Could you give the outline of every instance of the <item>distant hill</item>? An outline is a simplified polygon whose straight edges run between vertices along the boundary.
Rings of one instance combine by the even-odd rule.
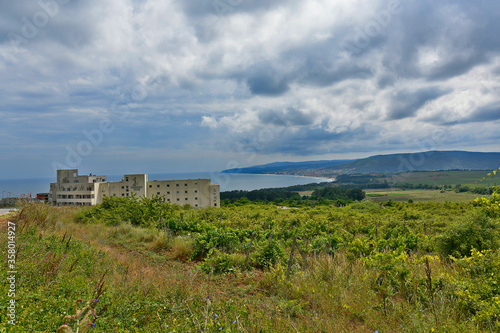
[[[308,170],[308,169],[331,168],[351,162],[356,160],[321,160],[319,161],[293,162],[276,162],[268,164],[242,168],[228,169],[221,172],[226,173],[240,173],[263,174],[288,173],[292,172]]]
[[[350,173],[395,173],[413,171],[461,170],[476,170],[497,169],[500,165],[500,153],[495,152],[491,153],[456,151],[427,151],[427,152],[381,155],[372,156],[367,158],[355,160],[330,160],[299,162],[280,162],[244,168],[223,170],[223,172],[230,173],[247,173],[262,174],[266,173],[277,174],[292,174],[314,176],[323,176]]]
[[[354,161],[341,166],[343,170],[359,173],[392,173],[412,171],[462,170],[476,170],[495,169],[500,166],[500,153],[489,153],[456,151],[427,151],[429,152],[398,154],[382,155],[378,155]]]

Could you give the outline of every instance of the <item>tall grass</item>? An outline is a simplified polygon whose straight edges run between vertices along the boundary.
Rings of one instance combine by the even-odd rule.
[[[420,216],[428,213],[422,211],[407,213],[407,222],[394,221],[379,227],[363,220],[345,219],[342,224],[355,235],[351,238],[321,238],[317,242],[299,241],[304,257],[295,252],[289,277],[286,266],[291,243],[271,228],[274,221],[264,216],[268,214],[277,220],[277,214],[272,211],[254,219],[266,225],[260,240],[255,239],[253,249],[247,244],[234,244],[238,251],[224,253],[226,244],[233,244],[232,233],[216,238],[199,238],[185,233],[138,227],[128,223],[117,225],[74,223],[75,216],[82,214],[75,208],[63,208],[27,203],[20,207],[16,220],[18,226],[17,245],[20,249],[17,261],[19,276],[17,283],[18,325],[10,328],[2,318],[0,329],[15,332],[53,331],[65,324],[74,331],[95,323],[95,329],[104,332],[331,332],[473,332],[494,331],[498,329],[496,308],[489,308],[498,295],[496,275],[500,275],[499,251],[479,252],[463,259],[445,260],[421,250],[393,250],[389,246],[380,248],[363,234],[392,237],[406,246],[413,246],[413,236],[407,229],[420,229],[432,234]],[[191,259],[201,241],[228,240],[221,249],[210,251],[206,260],[200,263]],[[296,226],[312,224],[319,212],[308,209],[298,213],[282,212]],[[77,299],[95,301],[86,309],[93,317],[66,323],[69,318],[78,319]],[[340,216],[331,215],[323,228],[353,214],[354,209],[346,207]],[[448,215],[461,210],[463,206],[443,205]],[[269,268],[255,269],[252,264],[259,258],[268,264]],[[344,247],[324,247],[323,241],[332,243],[348,240]],[[213,213],[222,216],[225,211],[200,212],[208,220]],[[277,252],[269,251],[278,247],[283,251],[272,264],[270,260]],[[367,214],[378,214],[380,209],[369,205]],[[7,304],[6,293],[1,293],[0,304]],[[437,205],[425,205],[426,210],[439,209]],[[1,233],[1,242],[6,241],[6,233]],[[0,275],[6,281],[6,269]],[[434,223],[433,228],[447,229]],[[303,219],[295,219],[300,213]]]

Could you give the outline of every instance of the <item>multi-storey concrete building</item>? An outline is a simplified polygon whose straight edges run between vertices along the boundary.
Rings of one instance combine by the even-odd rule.
[[[91,175],[87,176],[78,175],[78,169],[71,170],[57,170],[57,183],[50,183],[50,188],[49,201],[56,205],[62,206],[67,205],[84,205],[89,206],[99,204],[106,197],[129,197],[133,195],[137,197],[143,197],[152,198],[154,195],[163,196],[168,203],[183,205],[188,204],[196,208],[220,207],[220,187],[216,184],[212,184],[210,179],[164,180],[158,180],[148,181],[148,174],[134,174],[124,175],[124,178],[118,182],[107,181],[106,176],[95,176]]]
[[[49,202],[49,193],[37,193],[36,195],[36,199],[39,201],[46,203]]]

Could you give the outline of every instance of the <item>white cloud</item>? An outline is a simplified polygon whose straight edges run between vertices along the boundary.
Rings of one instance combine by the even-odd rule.
[[[218,124],[215,118],[210,116],[203,116],[201,125],[204,126],[208,127],[211,129],[216,129]]]
[[[471,140],[470,146],[492,145],[500,117],[494,111],[499,102],[500,40],[497,32],[500,26],[494,15],[500,5],[492,0],[473,5],[466,1],[341,1],[316,0],[306,1],[248,1],[234,7],[231,13],[219,15],[209,1],[109,0],[67,4],[25,43],[13,48],[8,37],[11,32],[22,34],[23,17],[32,17],[40,8],[36,1],[6,4],[0,14],[0,84],[1,112],[9,125],[4,134],[17,138],[22,130],[30,138],[28,126],[36,127],[38,134],[31,139],[48,145],[62,137],[76,144],[83,129],[108,116],[118,129],[104,139],[104,145],[130,147],[132,140],[137,147],[166,146],[189,150],[197,147],[226,154],[259,144],[259,153],[263,160],[276,156],[337,156],[341,153],[411,150],[435,131],[446,131],[446,148],[463,147],[459,138]],[[356,52],[347,52],[342,42],[355,42]],[[476,131],[483,124],[480,140],[464,134]],[[265,132],[273,136],[264,145],[257,140]],[[384,16],[392,4],[399,4],[397,12]],[[37,158],[58,155],[41,149]],[[8,170],[16,172],[15,157]]]

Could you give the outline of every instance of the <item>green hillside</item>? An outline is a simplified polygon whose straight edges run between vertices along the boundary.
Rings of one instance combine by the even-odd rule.
[[[382,155],[378,155],[356,160],[309,161],[307,162],[280,162],[243,168],[223,170],[223,172],[254,173],[289,174],[312,176],[324,176],[329,177],[336,174],[355,173],[398,173],[416,171],[461,170],[489,170],[496,169],[500,163],[500,153],[493,152],[491,153],[456,151],[428,151],[425,152]]]
[[[360,173],[396,173],[412,171],[460,170],[475,170],[496,169],[500,162],[500,153],[487,153],[475,152],[453,151],[427,151],[429,152],[382,155],[379,155],[347,163],[337,167],[324,169],[336,170],[341,169],[344,171]]]

